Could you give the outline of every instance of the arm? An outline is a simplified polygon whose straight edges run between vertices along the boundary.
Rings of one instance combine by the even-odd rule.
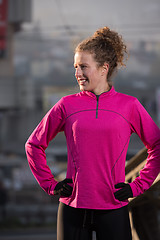
[[[47,164],[45,151],[48,146],[49,142],[56,136],[58,132],[63,131],[65,120],[64,112],[61,107],[60,103],[61,99],[45,116],[34,131],[33,132],[27,141],[25,145],[26,153],[29,165],[33,174],[41,187],[50,195],[54,195],[54,189],[58,182],[55,180],[53,175],[52,174],[50,169]]]
[[[132,112],[130,121],[131,123],[132,132],[135,132],[140,138],[148,150],[148,153],[147,162],[145,166],[140,172],[140,176],[135,179],[130,185],[131,188],[133,193],[133,197],[135,197],[141,194],[148,189],[152,184],[156,178],[160,171],[160,130],[158,127],[144,108],[136,98]]]

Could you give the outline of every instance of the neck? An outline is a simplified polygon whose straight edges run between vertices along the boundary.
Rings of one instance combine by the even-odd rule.
[[[96,95],[100,95],[105,92],[108,92],[111,88],[109,85],[105,88],[93,91],[94,94]]]

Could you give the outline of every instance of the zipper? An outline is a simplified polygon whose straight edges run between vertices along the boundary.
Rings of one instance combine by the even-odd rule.
[[[98,118],[98,109],[99,99],[99,95],[96,95],[97,101],[96,114],[96,118]]]
[[[98,109],[99,101],[99,97],[104,93],[105,93],[109,92],[112,88],[111,87],[108,91],[104,92],[103,91],[100,95],[96,95],[93,91],[92,93],[96,96],[97,100],[96,113],[96,118],[98,118]]]

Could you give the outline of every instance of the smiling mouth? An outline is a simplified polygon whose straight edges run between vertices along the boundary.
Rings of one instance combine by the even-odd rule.
[[[83,80],[78,80],[78,81],[80,85],[83,85],[89,80],[85,79],[81,79]]]

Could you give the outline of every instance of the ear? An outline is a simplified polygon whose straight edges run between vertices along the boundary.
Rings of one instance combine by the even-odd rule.
[[[105,62],[103,66],[102,67],[102,72],[103,76],[105,73],[107,76],[109,68],[109,64]]]
[[[107,71],[108,73],[109,65],[109,64],[105,62],[103,66],[104,71]]]

